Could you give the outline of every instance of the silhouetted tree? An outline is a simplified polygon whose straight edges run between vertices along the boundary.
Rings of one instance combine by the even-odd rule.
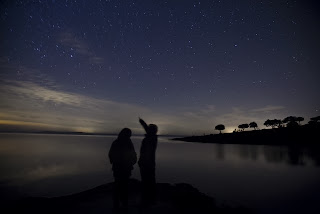
[[[242,124],[237,127],[243,131],[245,130],[243,129],[249,128],[249,125],[247,124]]]
[[[265,126],[267,127],[271,126],[272,123],[270,119],[267,119],[264,123]]]
[[[297,120],[300,125],[300,122],[304,121],[304,118],[302,117],[297,117]]]
[[[288,123],[292,121],[296,121],[296,117],[294,116],[289,116],[282,120],[283,123]]]
[[[310,121],[313,121],[317,123],[320,119],[320,116],[316,116],[318,117],[314,117],[310,118]]]
[[[310,125],[316,125],[318,123],[315,121],[311,120],[307,123]]]
[[[310,118],[310,122],[309,120],[308,124],[314,126],[319,125],[320,116],[316,116],[318,117],[314,117]]]
[[[256,122],[251,122],[249,125],[250,128],[254,128],[255,131],[258,126]]]
[[[300,125],[295,121],[291,121],[289,122],[288,122],[286,126],[290,128],[297,127]]]
[[[215,126],[215,130],[219,130],[220,132],[221,135],[221,131],[225,129],[225,126],[222,124],[218,124],[220,125]]]
[[[288,126],[292,127],[301,124],[300,123],[302,121],[305,119],[303,117],[289,116],[290,117],[286,117],[282,122],[287,124],[287,128]],[[299,124],[297,123],[298,122],[299,122]]]
[[[273,122],[277,128],[278,128],[282,127],[282,123],[283,124],[281,120],[277,119],[274,119]]]
[[[285,118],[281,121],[286,124],[287,127],[294,127],[295,125],[294,124],[297,119],[297,117],[293,116],[289,116]]]
[[[274,120],[267,119],[269,120],[265,121],[264,125],[268,127],[271,126],[273,128],[278,127],[278,128],[282,126],[282,121],[278,119],[272,119]]]

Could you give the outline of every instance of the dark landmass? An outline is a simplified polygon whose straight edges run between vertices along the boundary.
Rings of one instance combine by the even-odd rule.
[[[261,145],[282,145],[315,146],[320,147],[319,141],[320,131],[320,124],[312,125],[307,124],[302,126],[292,127],[285,127],[270,129],[255,130],[249,131],[244,131],[229,133],[215,134],[199,136],[194,136],[179,138],[173,138],[172,140],[180,141],[193,142],[208,143],[231,144],[238,144]]]
[[[211,213],[220,214],[228,214],[235,213],[240,214],[244,213],[248,214],[253,213],[250,209],[239,206],[232,206],[224,204],[218,205],[214,199],[200,192],[195,188],[188,184],[182,183],[172,185],[167,183],[157,183],[157,204],[142,211],[139,206],[140,200],[140,181],[131,178],[129,187],[130,191],[129,200],[129,209],[127,213],[145,213],[158,214],[162,213],[169,214],[174,214],[178,213],[183,214],[192,214],[196,213],[203,214]],[[73,213],[81,214],[84,213],[126,213],[112,210],[112,189],[113,183],[108,183],[86,191],[66,196],[50,198],[36,197],[25,198],[11,203],[7,203],[6,206],[2,207],[3,213],[16,213],[23,214],[27,213],[40,214],[46,213],[51,214],[60,213],[58,214]]]

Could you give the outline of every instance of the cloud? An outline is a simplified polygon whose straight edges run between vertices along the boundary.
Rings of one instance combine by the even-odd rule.
[[[100,65],[104,63],[104,58],[95,55],[94,51],[90,49],[89,45],[84,41],[77,38],[74,34],[69,31],[70,32],[65,32],[60,34],[59,38],[59,42],[64,46],[71,48],[78,54],[84,57],[88,58],[88,62],[96,65]]]
[[[236,107],[229,109],[225,109],[225,112],[218,111],[216,107],[212,105],[208,105],[198,109],[193,109],[182,111],[171,118],[170,123],[165,125],[170,129],[179,131],[179,134],[183,134],[188,133],[188,135],[204,134],[217,133],[214,129],[216,125],[221,124],[226,126],[225,132],[231,132],[235,129],[237,129],[238,125],[245,123],[256,122],[260,128],[266,128],[262,126],[266,119],[275,117],[281,119],[285,117],[286,113],[286,108],[282,106],[274,106],[268,105],[264,107],[257,109],[248,109]],[[183,126],[184,130],[178,127],[177,125]]]
[[[250,111],[255,112],[270,112],[275,111],[282,110],[286,107],[282,106],[278,106],[268,105],[268,106],[261,108],[253,109]]]
[[[113,132],[118,131],[119,128],[130,124],[126,121],[136,121],[138,116],[151,112],[143,107],[131,104],[116,102],[111,100],[94,98],[78,94],[50,89],[35,83],[23,81],[12,81],[4,85],[0,89],[0,96],[3,102],[0,106],[1,110],[0,119],[6,121],[13,120],[17,120],[21,121],[21,125],[29,123],[38,124],[49,124],[59,129],[63,128],[70,131],[84,131],[107,132],[105,131]]]
[[[64,91],[56,87],[51,87],[28,81],[4,81],[0,88],[0,97],[2,101],[0,105],[0,126],[19,126],[26,129],[94,132],[113,133],[118,133],[122,128],[127,127],[131,128],[134,134],[143,134],[143,131],[138,122],[139,115],[148,122],[157,124],[159,128],[159,134],[165,134],[194,135],[216,133],[214,127],[219,124],[224,124],[226,128],[225,132],[231,132],[239,125],[244,123],[257,122],[258,126],[262,126],[265,120],[272,118],[276,115],[280,119],[285,117],[285,108],[281,106],[274,106],[268,105],[264,107],[253,109],[246,109],[234,107],[221,114],[215,106],[211,105],[193,108],[187,108],[177,107],[170,112],[153,111],[152,109],[135,104],[114,101],[107,98],[97,98],[75,93]]]
[[[100,65],[98,64],[103,64],[104,62],[104,58],[95,56],[93,56],[89,58],[89,62],[93,64]]]
[[[56,104],[78,105],[82,102],[78,96],[68,93],[58,91],[51,89],[49,89],[32,82],[22,81],[11,81],[12,84],[5,87],[8,94],[9,93],[14,94],[18,96],[18,97],[39,100],[46,102],[52,102]]]
[[[88,45],[84,42],[81,40],[77,39],[77,37],[73,34],[70,32],[64,32],[60,34],[59,39],[60,43],[66,46],[74,49],[77,53],[88,56],[89,55],[91,55],[91,51],[89,49]]]
[[[117,133],[122,127],[130,127],[134,133],[138,133],[142,134],[143,132],[138,122],[138,117],[141,116],[149,123],[154,123],[158,125],[160,134],[183,133],[187,130],[190,131],[195,124],[190,124],[190,120],[195,121],[193,117],[184,112],[178,115],[161,112],[154,112],[150,109],[138,105],[113,101],[109,99],[103,99],[95,98],[75,93],[67,92],[61,90],[48,88],[32,82],[24,81],[8,81],[0,87],[0,97],[3,102],[0,105],[0,125],[15,125],[24,126],[30,128],[46,130],[82,131],[87,132],[100,132]],[[195,120],[200,122],[201,118]]]

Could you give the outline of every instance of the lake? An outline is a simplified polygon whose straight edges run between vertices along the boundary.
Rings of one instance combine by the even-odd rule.
[[[176,183],[187,183],[192,185],[200,191],[217,199],[218,203],[223,203],[248,206],[259,213],[316,213],[320,199],[320,164],[318,151],[310,151],[302,149],[283,147],[279,146],[206,144],[174,141],[164,137],[159,137],[157,153],[156,167],[157,182]],[[89,189],[99,185],[113,181],[111,167],[107,155],[112,142],[117,136],[52,135],[46,134],[0,134],[0,182],[1,198],[15,198],[23,196],[43,196],[47,197],[58,196],[74,193]],[[138,156],[142,137],[131,137]],[[140,180],[139,167],[135,165],[132,177]]]

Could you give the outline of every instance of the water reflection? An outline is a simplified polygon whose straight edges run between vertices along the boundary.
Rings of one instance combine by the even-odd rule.
[[[213,151],[215,151],[215,155],[217,159],[224,160],[225,156],[225,152],[224,145],[222,144],[217,144],[216,149]]]
[[[243,145],[239,147],[239,156],[243,159],[248,159],[254,161],[256,161],[258,158],[259,153],[258,152],[259,147],[253,147],[249,145]]]
[[[276,163],[285,162],[287,155],[288,152],[286,147],[278,147],[264,146],[263,154],[266,161],[272,163]]]
[[[278,149],[272,148],[274,149],[265,149],[265,155],[266,159],[277,163],[281,162],[282,163],[286,163],[292,165],[300,165],[300,166],[313,164],[311,165],[319,166],[318,162],[319,158],[319,153],[314,153],[311,151],[319,151],[319,147],[300,147],[295,145],[293,146],[286,147],[276,150]]]
[[[13,134],[0,134],[0,188],[6,188],[18,195],[45,196],[49,197],[72,193],[95,185],[98,183],[105,183],[107,179],[111,179],[113,175],[107,172],[111,170],[111,166],[106,164],[107,157],[106,152],[107,147],[105,137],[54,135]],[[3,195],[0,190],[0,197]]]
[[[295,146],[278,146],[256,145],[241,145],[219,144],[212,144],[212,152],[214,153],[215,159],[223,161],[223,160],[236,161],[242,160],[245,161],[260,161],[268,163],[277,164],[299,165],[301,166],[305,165],[309,165],[320,166],[320,147],[302,147],[294,145]]]
[[[314,164],[319,167],[320,165],[320,150],[319,148],[317,149],[309,149],[305,151],[304,155],[311,158],[312,159]]]
[[[112,180],[111,167],[107,159],[107,154],[114,136],[72,136],[42,135],[33,135],[1,134],[0,153],[0,171],[1,169],[0,182],[12,184],[21,183],[56,177],[79,174],[98,173],[106,177],[102,178]],[[168,161],[167,165],[169,165],[192,170],[203,164],[214,163],[215,160],[226,162],[234,162],[240,163],[244,161],[259,164],[281,164],[297,166],[306,166],[310,165],[320,167],[320,147],[278,146],[248,145],[235,145],[191,143],[171,141],[160,137],[159,142],[160,146],[157,159],[160,163]],[[141,143],[141,137],[133,137],[133,142],[136,148],[139,148]],[[185,163],[190,161],[190,166],[185,166]],[[134,172],[136,177],[140,177],[138,172]]]
[[[308,148],[277,146],[249,145],[235,145],[192,143],[172,141],[165,138],[159,138],[157,153],[157,182],[170,183],[189,183],[200,191],[213,197],[238,202],[249,207],[262,207],[266,209],[272,206],[264,204],[266,200],[273,200],[273,204],[282,203],[285,198],[288,204],[293,200],[303,200],[303,198],[319,198],[320,186],[319,182],[320,176],[320,167],[319,148]],[[111,166],[107,158],[107,154],[113,141],[117,136],[80,136],[54,135],[0,134],[0,197],[17,194],[48,197],[64,195],[82,191],[106,183],[113,181]],[[140,148],[142,137],[131,137],[135,148]],[[139,168],[135,165],[131,177],[140,180]],[[255,197],[259,191],[259,198]],[[289,194],[291,199],[286,199]],[[136,153],[139,157],[139,149]]]

